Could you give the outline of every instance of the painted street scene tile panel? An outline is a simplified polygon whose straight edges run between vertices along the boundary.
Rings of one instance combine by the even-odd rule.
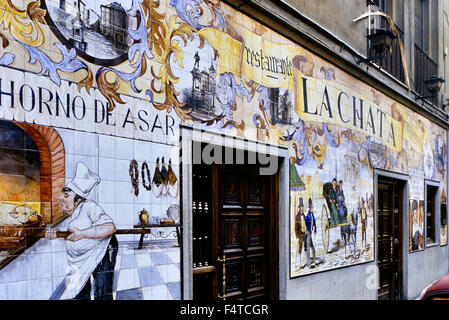
[[[410,251],[420,247],[420,204],[424,198],[424,179],[440,182],[441,192],[447,194],[447,139],[443,129],[296,44],[219,1],[133,0],[108,1],[0,0],[0,14],[5,22],[1,27],[0,70],[0,153],[0,210],[0,264],[0,298],[32,298],[36,292],[30,281],[40,281],[48,294],[44,298],[104,298],[127,299],[180,298],[179,233],[177,226],[180,221],[179,124],[287,147],[289,151],[290,217],[290,278],[374,261],[374,169],[380,169],[409,174],[410,222]],[[447,228],[440,231],[441,239],[447,239]],[[31,272],[19,273],[24,263]],[[138,228],[139,224],[155,226],[150,228]],[[44,223],[50,230],[43,235]]]
[[[57,0],[46,1],[46,6],[48,11],[47,20],[51,21],[58,31],[61,38],[70,45],[92,58],[97,58],[107,60],[114,60],[126,54],[132,42],[128,34],[128,27],[135,29],[138,18],[127,15],[126,11],[130,9],[132,4],[132,0],[110,1],[105,1],[89,0],[85,1]]]

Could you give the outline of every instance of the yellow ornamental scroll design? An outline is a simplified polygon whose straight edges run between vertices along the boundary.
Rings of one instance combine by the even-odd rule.
[[[153,102],[154,107],[159,110],[165,110],[170,113],[173,106],[178,116],[182,118],[186,118],[189,110],[183,108],[185,103],[179,102],[177,96],[179,95],[174,86],[180,79],[174,74],[170,62],[172,55],[174,62],[178,64],[180,68],[183,68],[184,53],[179,45],[179,41],[173,39],[177,36],[183,40],[185,46],[188,40],[193,40],[193,36],[194,28],[183,22],[179,22],[175,15],[168,22],[164,20],[158,24],[157,31],[149,33],[155,38],[151,39],[153,44],[152,51],[155,59],[158,63],[159,67],[151,66],[151,71],[153,78],[151,84],[151,88],[154,94],[164,96],[164,102],[160,103]],[[160,82],[160,89],[157,88],[156,81]]]
[[[151,90],[155,96],[162,96],[163,102],[159,103],[153,101],[153,106],[159,110],[166,110],[169,114],[173,106],[177,115],[183,119],[188,118],[188,110],[184,108],[185,103],[179,102],[178,97],[180,93],[176,91],[174,86],[180,79],[173,73],[170,60],[173,55],[174,62],[178,64],[180,68],[183,68],[183,63],[184,55],[182,49],[179,45],[179,41],[174,39],[177,35],[183,42],[185,46],[188,40],[193,40],[193,36],[194,28],[183,22],[179,22],[178,17],[174,16],[167,21],[165,13],[161,13],[156,10],[160,8],[160,2],[156,0],[144,0],[141,5],[146,19],[147,19],[148,39],[149,47],[159,67],[155,68],[155,64],[152,65],[150,70],[153,77],[151,81]]]
[[[44,17],[47,11],[40,8],[40,1],[33,1],[28,4],[25,10],[17,8],[12,2],[12,0],[0,0],[0,5],[1,25],[4,30],[8,30],[15,39],[32,46],[39,46],[43,44],[44,40],[44,36],[39,23],[45,24]]]
[[[147,41],[146,45],[138,50],[146,50],[135,54],[134,58],[138,60],[132,65],[134,75],[107,68],[100,69],[97,77],[97,81],[100,92],[106,97],[110,104],[109,112],[115,108],[115,103],[124,104],[125,102],[120,98],[122,82],[117,78],[115,80],[107,79],[106,74],[110,72],[114,73],[125,82],[129,82],[130,78],[134,80],[144,75],[147,70],[147,65],[151,65],[150,71],[153,78],[149,84],[153,106],[159,110],[166,110],[169,114],[173,108],[178,116],[183,119],[189,119],[189,109],[185,107],[185,103],[179,101],[177,97],[181,94],[176,90],[174,85],[179,81],[179,77],[172,71],[171,57],[181,70],[183,66],[184,53],[180,45],[180,40],[186,46],[188,41],[192,41],[194,37],[194,33],[195,29],[186,23],[179,20],[177,16],[170,18],[166,18],[166,13],[157,12],[160,6],[160,2],[156,0],[144,0],[139,3],[139,8],[137,13],[140,21],[145,24],[147,33],[146,38],[138,41]],[[126,75],[126,80],[121,76]],[[152,52],[149,55],[147,51]]]

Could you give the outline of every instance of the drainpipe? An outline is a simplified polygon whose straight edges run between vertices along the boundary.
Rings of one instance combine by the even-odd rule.
[[[445,80],[448,79],[446,77],[446,58],[448,54],[448,51],[445,44],[445,24],[443,20],[443,75]],[[449,25],[449,20],[448,15],[444,7],[445,1],[443,1],[443,13],[445,18],[445,22]],[[447,85],[446,81],[444,83],[444,99],[447,100]],[[442,101],[442,104],[446,104],[448,102],[446,101]]]

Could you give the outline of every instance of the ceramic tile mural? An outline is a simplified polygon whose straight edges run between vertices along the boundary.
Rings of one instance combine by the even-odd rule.
[[[410,241],[410,249],[409,247],[410,252],[415,251],[424,250],[424,231],[425,233],[424,224],[424,201],[420,201],[415,199],[411,199],[409,207],[410,209],[410,227],[409,229],[410,233],[409,237]]]
[[[140,235],[131,234],[140,223],[139,212],[145,209],[148,213],[148,224],[159,225],[163,219],[179,219],[178,177],[179,173],[178,163],[171,160],[174,155],[170,146],[130,139],[64,129],[51,130],[51,136],[63,145],[64,154],[56,154],[55,158],[64,157],[65,173],[61,178],[50,175],[45,177],[46,163],[39,146],[39,141],[52,141],[44,130],[52,129],[43,126],[23,124],[21,129],[16,122],[0,120],[3,140],[2,155],[2,196],[0,204],[1,214],[1,263],[5,265],[0,271],[0,294],[2,299],[46,299],[91,298],[90,274],[94,276],[95,290],[103,288],[98,297],[92,294],[96,298],[135,299],[180,299],[180,249],[175,228],[169,225],[152,228],[152,234],[146,234],[141,248],[139,248]],[[49,223],[56,222],[58,231],[75,230],[98,226],[93,232],[96,239],[109,226],[118,230],[115,236],[102,237],[107,240],[82,239],[72,242],[61,237],[54,240],[46,240],[36,224],[35,219]],[[130,181],[129,167],[132,160],[137,164],[139,179],[146,179],[145,188],[141,183],[137,197]],[[69,188],[84,198],[72,215],[63,220],[62,212],[73,204],[74,199],[64,187]],[[21,284],[8,282],[25,271],[23,280],[27,283],[26,290],[13,291]],[[46,207],[42,200],[47,193],[58,207]],[[17,257],[7,263],[22,245],[24,249],[19,255],[26,257],[25,262]],[[21,233],[27,232],[37,240],[30,243],[21,237]],[[26,133],[41,129],[42,136]],[[37,280],[41,285],[32,286]],[[161,164],[158,158],[165,159]]]
[[[446,246],[448,243],[448,239],[447,234],[448,230],[447,221],[447,198],[446,193],[441,193],[441,197],[440,200],[441,204],[440,217],[440,246]]]
[[[180,299],[180,249],[175,228],[169,224],[179,222],[179,125],[182,124],[289,147],[290,157],[290,276],[294,277],[374,260],[374,226],[373,169],[378,168],[410,174],[410,199],[424,200],[424,179],[446,182],[447,140],[444,130],[303,48],[218,1],[184,0],[83,0],[0,0],[0,13],[3,22],[0,27],[0,145],[2,156],[0,162],[0,234],[0,299],[53,298]],[[159,226],[144,238],[140,249],[140,235],[132,233],[140,219]],[[57,229],[47,236],[55,240],[43,238],[41,230],[43,224]],[[75,231],[87,227],[92,231],[89,238]],[[64,241],[66,230],[74,232]],[[442,192],[447,192],[445,183],[441,183]]]

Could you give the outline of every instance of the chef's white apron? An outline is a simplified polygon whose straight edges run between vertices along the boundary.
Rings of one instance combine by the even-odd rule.
[[[60,298],[61,299],[73,299],[82,289],[99,263],[100,263],[104,256],[111,238],[111,236],[103,239],[82,239],[75,242],[67,240],[65,242],[67,251],[68,269],[65,285],[65,289]],[[75,228],[82,230],[114,221],[103,211],[103,209],[93,201],[87,200],[79,205],[75,210],[70,219],[68,226],[68,230]]]

